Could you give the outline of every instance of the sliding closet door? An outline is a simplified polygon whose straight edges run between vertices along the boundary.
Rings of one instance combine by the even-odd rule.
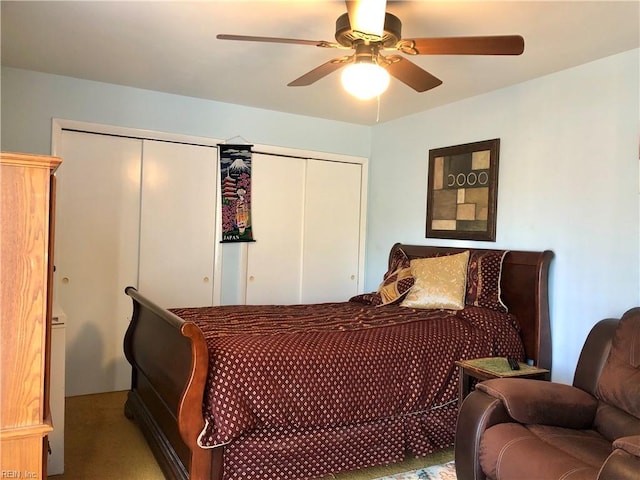
[[[212,147],[144,140],[141,202],[139,290],[164,308],[213,305],[213,278],[214,270],[217,149]]]
[[[253,162],[252,193],[252,221],[255,243],[247,244],[246,304],[283,304],[345,301],[358,292],[360,258],[362,165],[360,164],[255,154]]]
[[[252,158],[252,227],[255,243],[247,243],[247,271],[246,304],[286,304],[299,303],[300,299],[304,196],[305,161],[300,159],[273,155],[256,154]]]
[[[346,301],[352,296],[358,293],[358,275],[361,220],[361,184],[362,166],[358,164],[313,160],[307,160],[306,176],[304,242],[302,265],[302,303],[314,303],[336,301]]]
[[[57,303],[67,316],[66,331],[66,396],[129,389],[131,370],[123,354],[122,341],[132,313],[131,301],[124,293],[125,286],[137,284],[141,140],[67,131],[63,131],[57,155],[65,159],[56,174],[58,180],[54,263],[56,267],[54,293]]]

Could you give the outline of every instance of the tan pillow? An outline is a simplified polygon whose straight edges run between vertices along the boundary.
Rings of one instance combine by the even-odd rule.
[[[469,251],[454,255],[417,259],[411,260],[410,264],[411,272],[415,282],[400,306],[428,309],[443,309],[460,310],[464,308],[465,303],[467,268],[469,257]]]

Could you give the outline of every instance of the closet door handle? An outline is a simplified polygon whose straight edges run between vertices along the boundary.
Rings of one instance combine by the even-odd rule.
[[[205,283],[209,283],[210,280],[208,276],[206,276],[203,278],[203,282]]]

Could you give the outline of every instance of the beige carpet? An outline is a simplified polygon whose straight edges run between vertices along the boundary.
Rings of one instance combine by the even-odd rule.
[[[124,416],[123,408],[127,392],[108,393],[73,397],[66,397],[65,414],[65,465],[63,474],[47,477],[54,480],[165,480],[143,436],[135,424]]]
[[[65,413],[65,472],[61,475],[48,476],[52,480],[164,480],[164,477],[151,452],[143,436],[135,424],[124,416],[123,408],[127,392],[114,392],[110,393],[72,397],[67,397]],[[370,468],[326,477],[327,479],[348,480],[369,480],[402,472],[447,462],[453,459],[453,449],[448,449],[426,457],[420,458],[410,458],[401,463],[388,466]]]

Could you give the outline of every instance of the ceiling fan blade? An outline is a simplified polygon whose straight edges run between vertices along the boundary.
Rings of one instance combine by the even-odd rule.
[[[341,68],[353,58],[352,56],[345,56],[347,57],[334,58],[310,71],[288,84],[288,86],[306,86],[310,85],[333,72]]]
[[[384,32],[384,27],[386,8],[386,0],[345,0],[351,29],[362,34],[365,36],[382,37]]]
[[[254,36],[223,34],[219,34],[215,37],[222,40],[250,41],[255,42],[280,43],[306,45],[329,48],[344,48],[344,47],[334,42],[297,39],[272,37]]]
[[[517,55],[523,54],[524,48],[524,38],[518,35],[507,35],[503,36],[479,36],[404,39],[398,43],[397,48],[404,53],[424,55]]]
[[[381,62],[382,66],[388,70],[389,74],[401,81],[418,92],[423,92],[441,85],[443,82],[412,62],[403,57],[396,55],[390,55],[383,58],[389,63],[385,65]]]

